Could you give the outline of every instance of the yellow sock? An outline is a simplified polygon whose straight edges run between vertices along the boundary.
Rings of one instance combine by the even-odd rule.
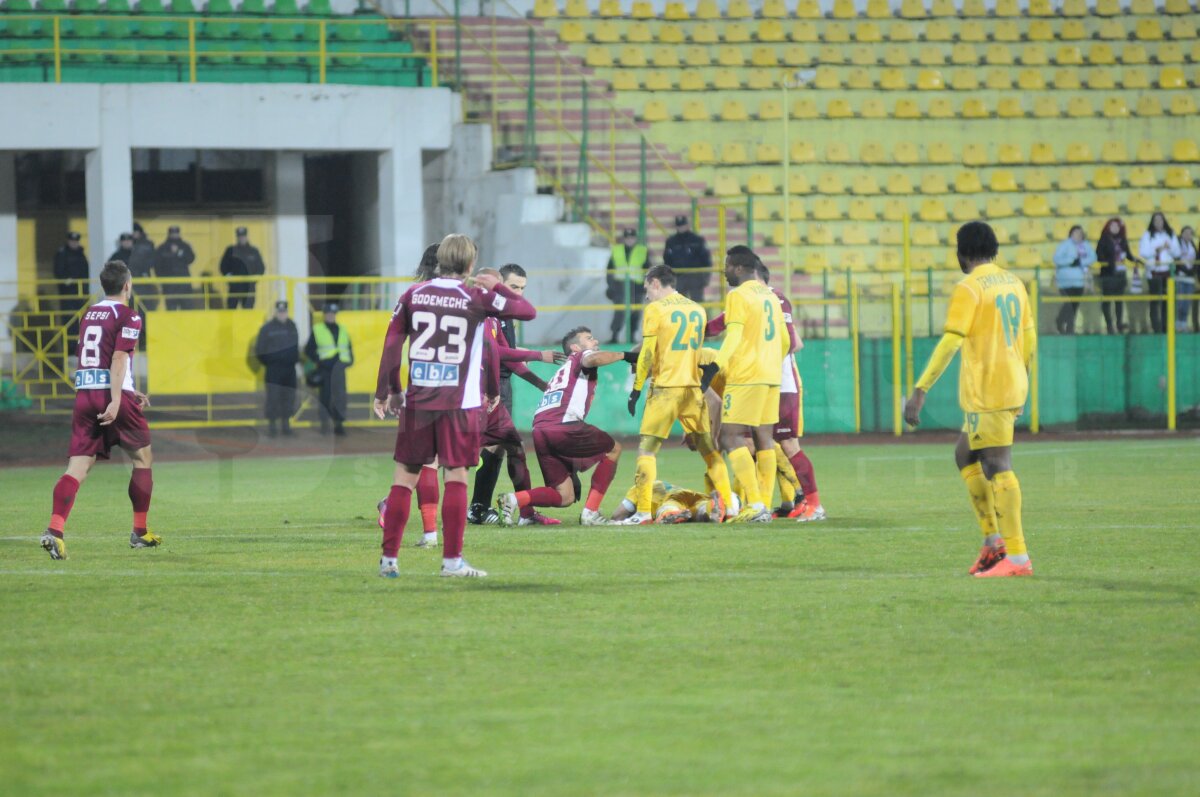
[[[788,458],[784,453],[781,446],[777,443],[775,447],[779,487],[782,501],[786,503],[794,503],[799,486],[799,482],[794,469]]]
[[[652,509],[652,500],[653,484],[656,479],[656,458],[651,455],[638,455],[636,462],[636,469],[634,485],[637,492],[637,512],[650,514]]]
[[[758,451],[756,457],[757,474],[763,502],[768,504],[772,501],[777,473],[777,461],[774,448]]]
[[[991,481],[994,494],[994,500],[999,531],[1004,540],[1008,556],[1012,557],[1028,554],[1024,536],[1021,516],[1022,504],[1022,497],[1019,483],[1013,471],[1005,471],[996,474]]]
[[[712,485],[710,489],[717,492],[727,510],[732,506],[732,493],[728,470],[724,460],[719,452],[714,451],[705,456],[706,468],[706,482]]]
[[[987,537],[997,534],[996,508],[995,504],[992,484],[985,477],[980,463],[973,463],[963,468],[960,472],[967,489],[981,529],[983,536]]]
[[[741,447],[729,452],[729,464],[745,495],[744,509],[748,505],[758,504],[762,503],[755,460],[747,447]]]

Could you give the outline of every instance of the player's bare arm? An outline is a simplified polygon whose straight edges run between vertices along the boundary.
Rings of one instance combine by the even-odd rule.
[[[113,352],[110,373],[110,402],[104,411],[98,415],[101,425],[106,426],[111,424],[115,421],[120,410],[122,398],[122,389],[129,366],[129,352],[118,350]]]
[[[592,351],[584,355],[581,359],[581,365],[585,368],[595,368],[610,364],[624,360],[624,352],[616,351]]]

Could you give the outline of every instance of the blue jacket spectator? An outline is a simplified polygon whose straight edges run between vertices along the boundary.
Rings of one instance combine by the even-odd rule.
[[[1082,227],[1077,224],[1071,228],[1068,238],[1060,244],[1054,254],[1053,259],[1056,270],[1056,282],[1061,295],[1069,297],[1077,297],[1082,295],[1085,289],[1088,270],[1096,261],[1095,251],[1086,243],[1086,237]],[[1060,334],[1074,334],[1075,321],[1079,302],[1064,302],[1056,320],[1056,326]]]

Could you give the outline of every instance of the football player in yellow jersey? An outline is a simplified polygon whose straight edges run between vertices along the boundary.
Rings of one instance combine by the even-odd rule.
[[[1023,536],[1021,488],[1013,471],[1011,451],[1015,421],[1027,400],[1029,364],[1036,348],[1036,320],[1032,315],[1026,290],[1020,280],[994,263],[999,248],[994,232],[986,223],[977,220],[963,225],[957,232],[957,259],[966,277],[957,284],[952,295],[942,337],[905,407],[906,422],[916,427],[926,395],[961,347],[959,399],[966,420],[954,454],[985,538],[979,557],[968,571],[977,577],[1025,576],[1034,573]]]
[[[768,523],[772,516],[762,492],[773,488],[777,467],[773,429],[778,420],[780,385],[784,358],[789,354],[790,345],[780,301],[760,277],[761,261],[749,247],[737,245],[726,252],[725,277],[732,290],[727,294],[725,310],[725,337],[715,362],[725,382],[721,415],[720,446],[728,455],[733,474],[746,490],[747,503],[737,519]],[[752,435],[757,454],[752,454],[745,438]]]
[[[730,484],[726,466],[711,437],[708,410],[700,389],[700,367],[706,361],[711,363],[715,353],[702,347],[707,315],[702,307],[675,289],[676,277],[670,266],[653,266],[647,273],[644,281],[648,303],[644,308],[642,322],[643,339],[637,362],[636,375],[628,406],[631,415],[636,414],[636,404],[647,378],[653,382],[646,401],[641,426],[635,485],[638,495],[636,512],[623,522],[632,525],[654,522],[651,489],[657,478],[656,455],[677,420],[681,423],[691,445],[703,458],[716,495],[713,519],[720,523],[730,500]]]
[[[651,512],[657,524],[675,524],[689,522],[708,522],[716,519],[711,513],[717,508],[713,497],[697,491],[677,487],[661,481],[654,481],[651,488],[652,500]],[[637,513],[638,488],[635,484],[629,491],[610,519],[612,523],[621,524]]]

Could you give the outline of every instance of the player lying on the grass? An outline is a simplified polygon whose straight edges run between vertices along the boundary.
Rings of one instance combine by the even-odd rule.
[[[127,492],[133,508],[133,526],[130,537],[130,548],[157,547],[163,540],[146,528],[153,484],[150,432],[142,410],[150,404],[147,396],[134,388],[133,358],[143,325],[141,317],[128,306],[133,291],[129,268],[121,261],[106,262],[99,279],[106,298],[89,307],[80,318],[75,379],[76,391],[67,469],[54,486],[52,516],[40,544],[54,560],[67,559],[64,530],[78,490],[98,458],[108,459],[113,445],[121,446],[134,464]]]
[[[499,472],[500,460],[507,455],[508,473],[516,491],[530,490],[531,482],[522,440],[512,420],[509,407],[504,403],[504,372],[506,367],[544,391],[548,384],[526,367],[525,362],[563,363],[567,359],[564,353],[553,351],[537,351],[510,347],[498,318],[490,318],[485,321],[484,336],[486,350],[485,373],[486,394],[493,399],[487,402],[485,427],[482,440],[481,465],[476,471],[472,502],[467,521],[477,523],[500,523],[499,513],[490,506]],[[499,271],[484,268],[480,273],[490,273],[504,280],[505,286],[519,295],[523,295],[526,279],[520,266],[509,264]],[[519,525],[559,525],[561,521],[538,514],[532,506],[521,507]],[[507,391],[511,403],[511,385]],[[508,277],[504,278],[504,269],[508,269]]]
[[[981,220],[965,224],[957,231],[957,259],[965,276],[956,286],[949,302],[943,335],[905,406],[905,420],[917,427],[926,395],[961,348],[959,401],[966,418],[954,454],[985,539],[978,558],[968,571],[978,577],[1026,576],[1034,573],[1023,536],[1021,488],[1012,468],[1012,447],[1015,422],[1028,397],[1028,367],[1036,349],[1036,320],[1031,313],[1026,289],[1020,279],[994,264],[999,246],[993,229]]]
[[[468,236],[451,233],[438,247],[438,278],[409,288],[401,297],[388,330],[380,364],[373,411],[382,419],[391,413],[399,418],[395,451],[396,470],[385,513],[380,576],[398,577],[397,555],[410,509],[411,494],[423,465],[437,461],[444,472],[442,576],[484,577],[487,572],[471,567],[462,557],[467,508],[467,469],[477,464],[481,426],[482,320],[490,315],[529,320],[537,315],[532,305],[502,286],[495,276],[480,275],[473,286],[463,284],[476,262],[477,248]],[[403,345],[410,335],[408,390],[401,392],[399,375]]]
[[[712,491],[708,494],[674,486],[656,479],[651,487],[651,514],[656,524],[675,524],[689,522],[723,522],[716,510],[720,508],[723,516],[725,509],[718,506],[716,491]],[[638,486],[634,485],[628,492],[609,520],[614,523],[628,525],[627,520],[637,514]],[[739,504],[736,495],[732,495],[730,511],[736,513]]]
[[[624,360],[623,352],[600,350],[600,345],[587,327],[576,327],[563,337],[562,349],[569,357],[551,379],[533,418],[533,440],[545,486],[503,495],[496,502],[503,524],[512,525],[517,511],[527,506],[544,507],[566,507],[578,500],[579,485],[578,474],[595,466],[588,496],[580,517],[581,524],[587,526],[607,524],[607,520],[598,510],[615,473],[621,447],[610,435],[584,421],[594,398],[599,367]]]
[[[767,505],[778,470],[772,431],[779,418],[779,391],[784,358],[790,353],[780,301],[760,279],[761,261],[749,247],[739,245],[728,249],[725,265],[726,280],[732,289],[727,295],[724,315],[727,332],[715,361],[724,381],[719,443],[728,456],[731,470],[746,492],[747,504],[736,519],[768,523],[772,516]],[[747,432],[752,437],[756,453],[752,454],[746,443]]]
[[[636,404],[646,380],[652,381],[642,417],[634,489],[637,494],[637,511],[622,522],[629,524],[654,523],[651,491],[657,477],[656,455],[676,421],[680,422],[692,448],[701,455],[716,494],[712,515],[721,523],[730,500],[730,486],[727,468],[709,433],[708,410],[699,387],[701,365],[715,361],[715,352],[702,347],[706,318],[704,308],[675,290],[676,276],[668,266],[654,266],[647,272],[644,282],[648,303],[643,311],[641,348],[636,363],[636,375],[628,406],[631,415],[636,415]]]

